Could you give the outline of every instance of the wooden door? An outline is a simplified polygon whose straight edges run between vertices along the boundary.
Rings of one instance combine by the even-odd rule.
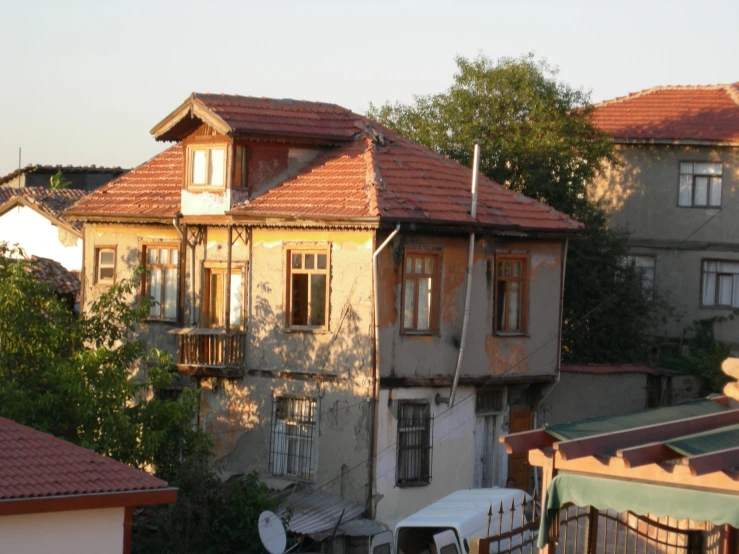
[[[527,457],[529,453],[522,453],[509,455],[508,462],[508,478],[512,478],[514,482],[514,487],[520,489],[528,491],[530,487],[530,468]],[[532,411],[528,406],[522,407],[510,407],[510,414],[509,433],[516,433],[532,429]]]

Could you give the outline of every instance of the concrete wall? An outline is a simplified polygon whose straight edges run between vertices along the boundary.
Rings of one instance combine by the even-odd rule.
[[[54,225],[51,221],[34,210],[25,206],[16,206],[0,216],[0,241],[6,241],[11,245],[17,243],[22,247],[27,255],[34,255],[55,260],[71,271],[80,271],[82,262],[82,239],[68,230]]]
[[[485,236],[476,241],[469,331],[461,376],[552,375],[557,367],[562,254],[562,243],[554,241],[510,241]],[[457,358],[464,309],[465,278],[469,238],[445,238],[401,234],[380,255],[381,281],[379,320],[380,326],[380,352],[381,376],[428,377],[453,374]],[[441,247],[442,256],[440,315],[439,332],[435,335],[404,335],[400,333],[402,313],[402,270],[403,248]],[[493,333],[494,257],[496,253],[518,253],[528,255],[530,268],[528,315],[529,324],[527,333],[515,336],[502,336]]]
[[[124,523],[124,508],[110,508],[106,509],[58,512],[24,515],[0,516],[0,552],[16,554],[35,554],[49,552],[61,554],[77,554],[83,552],[106,554],[119,554],[123,553]]]
[[[655,290],[675,308],[676,313],[666,324],[655,329],[654,335],[679,338],[684,328],[696,319],[727,315],[731,310],[719,308],[700,308],[701,260],[707,258],[739,260],[739,202],[739,147],[622,146],[618,150],[623,164],[610,169],[594,186],[594,197],[602,201],[610,211],[613,225],[625,227],[630,231],[634,254],[656,256]],[[680,161],[713,161],[723,163],[723,178],[721,208],[678,207],[679,177],[679,165]],[[718,338],[739,347],[739,320],[721,324],[716,328]]]

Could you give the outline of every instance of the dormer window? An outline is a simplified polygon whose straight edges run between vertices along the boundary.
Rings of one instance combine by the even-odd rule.
[[[189,147],[189,180],[188,185],[194,187],[201,187],[224,188],[226,181],[226,146],[206,146],[194,145]]]

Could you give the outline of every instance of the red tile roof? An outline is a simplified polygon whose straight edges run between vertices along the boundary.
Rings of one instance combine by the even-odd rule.
[[[739,83],[725,85],[705,86],[678,86],[656,87],[622,97],[596,104],[592,113],[592,120],[595,126],[619,139],[680,141],[687,140],[718,142],[739,142]]]
[[[146,473],[44,433],[37,431],[4,418],[0,418],[0,501],[41,498],[65,495],[80,495],[104,493],[149,491],[167,488],[167,483]]]
[[[328,132],[341,141],[340,146],[331,148],[279,185],[233,209],[232,214],[327,218],[366,218],[451,224],[474,223],[470,215],[470,170],[360,116],[334,105],[303,102],[194,94],[190,101],[210,110],[207,117],[215,113],[240,133],[301,134],[305,136],[325,136]],[[179,211],[181,187],[184,172],[181,146],[177,145],[93,193],[66,213],[74,215],[113,217],[118,215],[141,216],[172,216]],[[479,183],[477,223],[503,229],[551,232],[580,230],[581,225],[561,213],[482,177]],[[189,121],[181,106],[167,121],[170,126],[178,118]]]
[[[652,369],[640,364],[561,364],[561,371],[565,373],[596,374],[613,374],[636,373],[648,374],[657,376],[657,372]]]
[[[176,144],[143,164],[98,189],[65,212],[72,216],[83,214],[92,214],[100,216],[112,216],[171,217],[179,211],[183,174],[183,157],[181,144]]]
[[[26,268],[37,280],[47,282],[52,292],[61,295],[71,295],[76,298],[80,289],[80,281],[78,276],[74,273],[68,270],[57,261],[47,258],[32,255],[28,258],[30,263]]]
[[[347,139],[359,132],[358,116],[349,110],[334,104],[284,99],[261,98],[233,95],[193,93],[193,99],[221,118],[235,134],[259,134]]]
[[[88,191],[68,188],[55,190],[43,187],[29,187],[17,188],[4,186],[0,188],[0,209],[10,207],[16,202],[24,203],[34,208],[42,214],[60,222],[79,229],[82,225],[68,221],[63,215],[62,212],[87,195]]]

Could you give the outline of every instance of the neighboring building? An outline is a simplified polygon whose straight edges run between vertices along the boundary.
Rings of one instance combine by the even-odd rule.
[[[82,227],[80,223],[68,220],[61,212],[86,195],[86,191],[74,189],[53,190],[41,187],[29,187],[18,189],[0,186],[0,242],[6,242],[10,245],[18,244],[24,251],[27,256],[37,256],[57,261],[70,271],[80,271],[82,262]]]
[[[15,188],[34,187],[50,188],[51,178],[56,174],[61,171],[65,181],[69,182],[68,188],[91,191],[118,177],[128,170],[117,167],[78,166],[44,165],[31,164],[0,177],[0,186]]]
[[[28,260],[27,270],[36,280],[48,283],[50,290],[66,303],[70,310],[79,311],[78,300],[80,289],[79,275],[68,270],[57,261],[46,258],[31,256],[26,260]]]
[[[168,487],[166,482],[123,464],[49,435],[0,417],[0,551],[17,554],[46,552],[67,553],[93,552],[103,554],[126,554],[130,553],[132,510],[134,506],[168,504],[176,501],[177,489]]]
[[[676,310],[676,316],[654,330],[658,343],[677,344],[683,338],[685,328],[695,320],[730,315],[739,307],[739,183],[739,84],[711,86],[658,87],[598,104],[593,109],[593,124],[613,136],[622,164],[611,168],[595,185],[595,196],[611,210],[612,224],[626,227],[631,233],[631,260],[642,274],[645,285],[664,297]],[[734,350],[739,349],[739,318],[715,325],[717,338],[729,344]]]
[[[525,457],[507,468],[507,457],[497,438],[503,431],[529,428],[532,407],[557,374],[559,356],[563,263],[568,239],[582,227],[561,213],[481,177],[476,219],[471,217],[470,171],[342,107],[312,102],[194,94],[151,131],[157,139],[177,144],[80,201],[67,214],[84,222],[83,302],[88,303],[117,280],[131,276],[137,263],[147,266],[142,291],[158,300],[142,337],[175,355],[179,370],[203,385],[199,424],[213,435],[223,476],[257,469],[272,489],[283,489],[299,483],[354,503],[388,524],[459,488],[502,485],[511,473],[522,486],[528,482]],[[453,410],[442,400],[449,395],[461,340],[469,233],[476,232],[471,303],[465,351]],[[373,254],[377,252],[377,283],[373,281]],[[331,517],[311,511],[312,522]]]

